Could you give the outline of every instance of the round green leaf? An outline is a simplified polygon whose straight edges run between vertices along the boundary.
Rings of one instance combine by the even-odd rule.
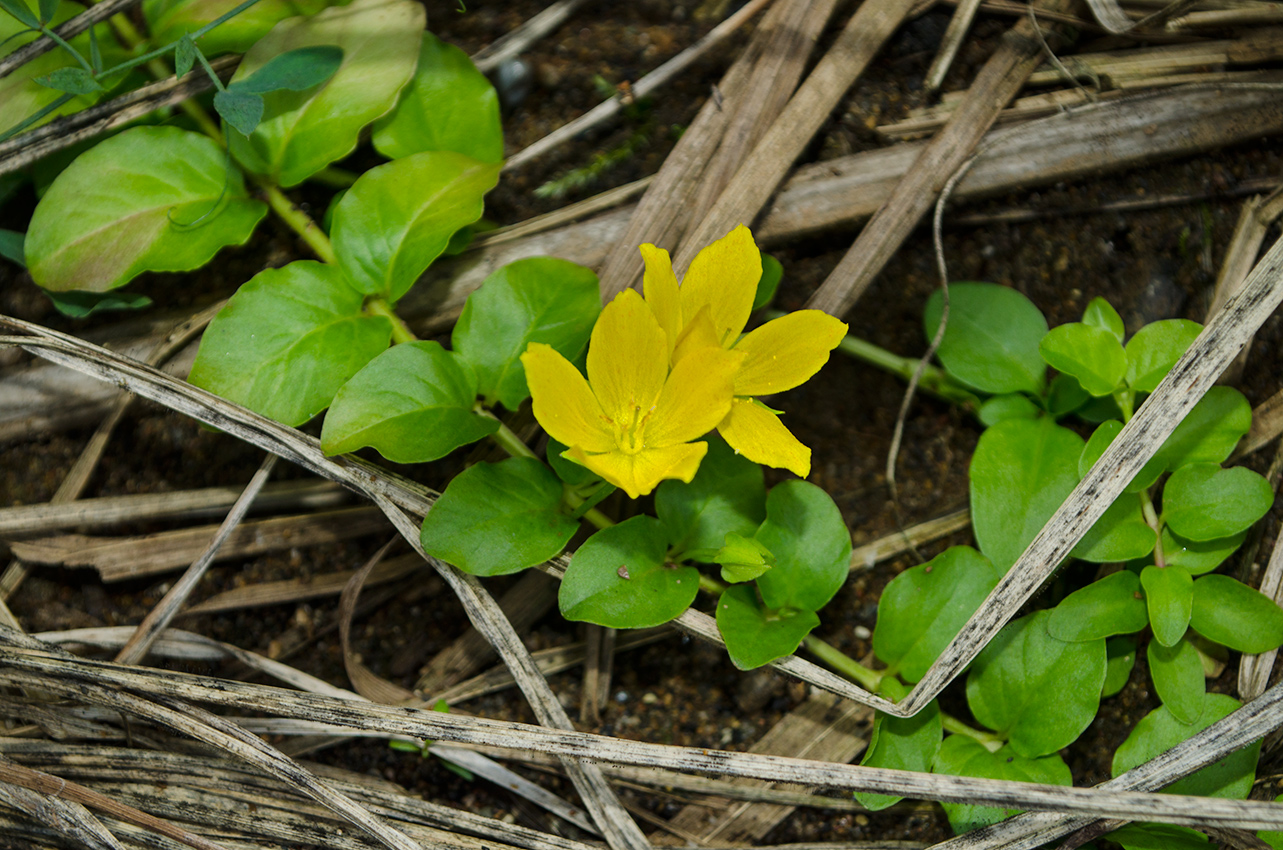
[[[559,554],[579,527],[577,522],[559,511],[563,485],[544,464],[533,458],[510,458],[495,464],[478,463],[453,478],[424,521],[420,537],[425,551],[474,575],[487,576],[509,574],[543,562]]]
[[[973,528],[979,549],[1004,573],[1016,560],[1078,482],[1078,461],[1085,443],[1074,432],[1057,425],[1049,417],[1037,420],[1007,420],[987,429],[981,436],[971,462],[970,487]]]
[[[1173,533],[1170,528],[1163,526],[1161,539],[1165,562],[1170,566],[1182,566],[1195,576],[1214,570],[1239,548],[1246,536],[1246,530],[1230,536],[1204,541],[1191,541]]]
[[[1120,342],[1112,332],[1082,323],[1070,323],[1051,329],[1040,342],[1039,349],[1044,361],[1061,372],[1074,376],[1085,390],[1093,396],[1108,396],[1121,384],[1127,365],[1126,355]]]
[[[1100,423],[1089,439],[1079,459],[1079,475],[1085,477],[1090,468],[1096,463],[1123,428],[1123,423],[1115,419],[1110,419]],[[1138,493],[1152,486],[1166,470],[1166,464],[1160,459],[1154,458],[1147,462],[1125,487],[1125,493]]]
[[[1192,599],[1192,578],[1187,570],[1177,566],[1159,567],[1151,565],[1141,571],[1140,581],[1145,593],[1147,608],[1155,639],[1164,646],[1172,647],[1183,637],[1190,622]]]
[[[971,547],[957,546],[948,549],[928,562],[905,570],[887,585],[879,601],[877,621],[872,638],[873,649],[878,658],[909,682],[917,682],[1001,579],[1002,574],[982,555]]]
[[[1217,386],[1211,388],[1166,440],[1145,468],[1156,465],[1163,469],[1172,470],[1193,463],[1206,462],[1219,464],[1225,461],[1251,425],[1251,407],[1241,392],[1229,387]]]
[[[1135,572],[1122,570],[1100,579],[1068,595],[1052,610],[1048,625],[1049,635],[1064,641],[1085,641],[1138,632],[1148,624],[1148,615],[1145,603],[1140,593],[1140,584]]]
[[[375,149],[391,160],[424,151],[453,151],[487,163],[499,163],[503,158],[503,140],[498,97],[488,79],[479,72],[465,52],[424,31],[416,71],[394,110],[376,122],[372,139]]]
[[[662,624],[678,616],[690,606],[698,590],[699,574],[694,568],[666,563],[666,534],[659,520],[646,516],[638,516],[597,532],[576,551],[564,576],[559,593],[560,610],[565,619],[590,622],[613,628],[643,628]]]
[[[1165,824],[1131,824],[1107,834],[1106,838],[1119,844],[1126,850],[1208,850],[1210,840],[1207,835],[1188,828]]]
[[[1061,373],[1055,376],[1050,384],[1045,403],[1047,412],[1056,419],[1076,411],[1093,401],[1113,401],[1109,398],[1096,399],[1087,392],[1073,376]]]
[[[1193,586],[1193,601],[1190,626],[1198,633],[1211,640],[1244,653],[1255,654],[1278,648],[1283,642],[1283,612],[1272,599],[1228,576],[1211,575],[1198,579]]]
[[[839,510],[824,490],[805,481],[790,480],[776,486],[768,493],[766,501],[766,518],[754,536],[775,556],[776,565],[756,581],[765,605],[773,609],[787,608],[817,611],[825,605],[843,584],[850,571],[851,537]]]
[[[1107,664],[1106,680],[1102,688],[1102,698],[1115,695],[1126,685],[1134,666],[1136,655],[1136,641],[1129,637],[1115,637],[1106,640]]]
[[[423,6],[410,0],[355,0],[347,6],[326,9],[312,17],[291,18],[280,22],[246,53],[232,80],[233,87],[279,55],[300,48],[330,44],[343,50],[343,62],[323,86],[299,92],[279,91],[265,96],[265,117],[250,136],[229,133],[229,146],[235,158],[251,171],[286,187],[296,185],[353,150],[363,127],[390,110],[413,73],[425,20]]]
[[[1175,718],[1166,706],[1161,706],[1144,717],[1115,753],[1112,766],[1112,775],[1117,776],[1154,758],[1227,716],[1241,706],[1237,701],[1227,695],[1208,693],[1203,696],[1204,706],[1199,720],[1192,724],[1185,724]],[[1215,797],[1231,799],[1245,799],[1251,788],[1261,744],[1260,740],[1162,789],[1161,793]]]
[[[862,766],[905,770],[923,773],[930,772],[941,746],[943,733],[942,720],[937,702],[933,700],[922,711],[910,718],[900,718],[877,711],[867,747],[861,762]],[[854,795],[857,801],[873,812],[884,809],[903,798],[857,791]],[[909,690],[892,677],[885,677],[878,691],[893,701],[902,700]]]
[[[1039,340],[1047,333],[1046,320],[1034,305],[1024,296],[1010,288],[988,283],[956,283],[949,286],[950,314],[947,330],[937,355],[944,367],[959,380],[988,393],[1026,392],[1038,396],[1043,389],[1046,369],[1038,349]],[[929,299],[923,315],[927,339],[933,339],[940,323],[943,299],[937,291]]]
[[[547,344],[573,362],[582,352],[602,307],[597,277],[590,269],[564,260],[548,257],[522,259],[495,270],[468,298],[452,334],[452,348],[471,365],[478,378],[478,392],[491,406],[497,401],[514,411],[530,395],[520,357],[532,341]]]
[[[1124,493],[1116,500],[1087,532],[1071,552],[1072,556],[1094,563],[1119,562],[1143,557],[1153,551],[1157,538],[1155,531],[1144,520],[1140,503],[1136,495]]]
[[[200,48],[208,57],[223,53],[245,53],[280,21],[294,16],[314,14],[329,4],[324,0],[260,0],[252,6],[238,13],[201,37]],[[236,8],[243,0],[144,0],[141,8],[154,44],[167,44],[199,29]]]
[[[104,292],[122,286],[143,271],[187,271],[207,263],[222,246],[245,243],[266,211],[266,205],[247,196],[241,175],[230,166],[218,145],[203,135],[169,127],[136,127],[108,139],[80,155],[52,184],[33,213],[25,244],[27,262],[34,281],[44,289]]]
[[[1107,300],[1101,297],[1091,299],[1084,313],[1083,318],[1083,324],[1109,332],[1119,343],[1123,342],[1125,331],[1124,322],[1119,314]]]
[[[1242,467],[1223,469],[1216,463],[1198,463],[1183,466],[1172,473],[1163,490],[1163,520],[1180,536],[1197,541],[1205,541],[1231,536],[1250,527],[1270,509],[1274,500],[1273,489],[1261,475]]]
[[[396,464],[432,461],[498,430],[499,421],[473,413],[476,395],[474,378],[457,357],[432,340],[401,344],[380,353],[344,384],[335,396],[327,414],[321,436],[322,449],[331,456],[370,446]]]
[[[1188,640],[1180,640],[1170,647],[1165,647],[1156,640],[1150,642],[1147,648],[1147,656],[1151,677],[1159,697],[1175,718],[1183,723],[1190,724],[1197,722],[1205,707],[1204,697],[1206,692],[1204,670],[1197,650]]]
[[[655,493],[655,512],[666,527],[675,556],[694,550],[715,550],[723,546],[726,533],[752,536],[766,517],[767,500],[762,467],[737,454],[717,435],[709,435],[707,452],[695,476],[689,484],[678,480],[667,480],[660,484]]]
[[[339,263],[357,289],[366,294],[379,295],[393,301],[400,298],[440,254],[456,231],[481,217],[484,196],[496,183],[500,168],[449,152],[430,152],[410,156],[367,171],[352,186],[335,208],[332,238]]]
[[[1126,383],[1135,392],[1152,392],[1193,342],[1203,328],[1198,323],[1186,320],[1174,319],[1155,322],[1140,329],[1126,345],[1127,364]]]
[[[730,587],[720,596],[717,604],[716,623],[726,645],[729,657],[738,669],[747,670],[756,668],[793,653],[807,635],[821,623],[818,614],[809,610],[773,611],[763,607],[752,585],[738,584]]]
[[[1068,767],[1057,754],[1035,759],[1026,758],[1008,745],[992,753],[982,744],[969,737],[955,734],[945,739],[936,758],[933,773],[940,774],[1068,786],[1072,784],[1072,776]],[[1020,812],[1014,808],[1008,810],[969,804],[941,803],[952,827],[958,834],[1002,821]]]
[[[978,412],[979,419],[985,426],[990,427],[1002,421],[1009,419],[1035,419],[1040,415],[1041,411],[1028,396],[1021,393],[1010,393],[991,397],[982,404]]]
[[[1066,642],[1052,637],[1046,629],[1051,613],[1044,611],[1010,622],[977,657],[966,684],[967,702],[977,720],[991,729],[1008,735],[1011,748],[1029,759],[1053,753],[1075,740],[1095,718],[1106,673],[1105,640]]]
[[[298,426],[325,409],[346,381],[388,346],[392,331],[388,319],[362,313],[362,295],[351,288],[339,268],[312,261],[297,261],[282,268],[264,270],[242,286],[206,329],[189,381],[286,425]]]

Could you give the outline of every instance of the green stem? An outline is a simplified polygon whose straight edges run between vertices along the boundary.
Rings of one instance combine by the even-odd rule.
[[[1007,741],[998,734],[974,728],[970,726],[953,716],[941,711],[942,727],[947,731],[969,737],[985,746],[992,752],[996,752]]]
[[[42,25],[39,31],[60,46],[76,60],[86,72],[93,76],[95,70],[84,58],[80,53],[63,39],[52,29],[48,26]]]
[[[314,220],[287,198],[279,187],[260,183],[260,188],[270,208],[308,244],[319,259],[326,263],[337,264],[337,258],[329,238],[321,229]]]
[[[699,590],[718,598],[727,589],[725,584],[700,572],[699,577]]]
[[[188,99],[176,104],[197,126],[201,131],[223,147],[224,138],[220,127],[200,105]],[[109,23],[121,42],[132,50],[145,42],[145,38],[125,15],[116,15],[109,19]],[[149,59],[144,63],[148,71],[155,80],[163,80],[173,75],[173,71],[158,56]],[[209,76],[219,90],[224,88],[203,55],[198,52],[198,56]]]
[[[345,169],[331,166],[325,168],[309,177],[308,181],[338,189],[350,188],[360,175]]]
[[[871,692],[876,692],[884,673],[880,671],[873,670],[860,664],[836,648],[813,635],[808,635],[801,643],[815,656],[838,672],[857,682]]]
[[[1149,491],[1145,490],[1137,494],[1140,500],[1143,517],[1148,525],[1152,528],[1156,536],[1155,546],[1153,554],[1156,567],[1162,568],[1166,566],[1161,537],[1162,522],[1153,504]]]
[[[392,325],[392,340],[395,345],[419,340],[408,327],[404,321],[393,309],[391,305],[383,297],[375,297],[367,300],[364,306],[365,313],[373,315],[382,316],[388,319]]]

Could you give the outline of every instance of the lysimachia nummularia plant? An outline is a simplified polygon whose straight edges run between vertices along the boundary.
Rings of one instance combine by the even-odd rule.
[[[1114,756],[1114,774],[1124,772],[1174,746],[1239,707],[1236,699],[1206,691],[1205,678],[1222,668],[1228,649],[1255,654],[1283,645],[1283,611],[1272,600],[1230,576],[1213,574],[1242,543],[1248,529],[1273,505],[1273,490],[1259,474],[1222,465],[1251,424],[1250,406],[1237,389],[1211,389],[1073,551],[1073,558],[1096,565],[1094,579],[1065,594],[1051,608],[1026,615],[1008,624],[975,660],[966,679],[965,700],[979,730],[941,712],[937,704],[909,720],[879,715],[864,764],[949,774],[1070,784],[1070,772],[1058,753],[1093,721],[1100,701],[1125,687],[1143,636],[1151,681],[1163,704],[1141,720]],[[977,548],[957,546],[897,576],[883,592],[873,639],[874,652],[882,662],[880,690],[895,700],[920,678],[1198,334],[1202,326],[1186,320],[1154,321],[1127,339],[1121,317],[1103,298],[1090,302],[1081,321],[1051,329],[1035,306],[1014,290],[992,284],[961,283],[950,286],[951,314],[939,355],[948,377],[984,399],[978,413],[985,426],[970,465],[971,512]],[[1260,746],[1259,742],[1167,789],[1179,793],[1244,798],[1250,790]],[[1188,829],[1137,824],[1109,836],[1127,848],[1206,844],[1206,836]],[[990,808],[946,803],[946,812],[958,832],[994,822],[1012,813]],[[938,293],[928,304],[925,321],[928,339],[939,327],[942,299]],[[1088,440],[1058,421],[1071,415],[1095,425]],[[888,806],[895,798],[859,795],[871,807]]]

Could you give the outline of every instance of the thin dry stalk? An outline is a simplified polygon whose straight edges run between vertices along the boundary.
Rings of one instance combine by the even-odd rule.
[[[1237,684],[1241,699],[1251,700],[1263,693],[1268,685],[1279,650],[1273,649],[1260,654],[1244,655],[1240,661]],[[1260,581],[1259,591],[1278,603],[1283,604],[1283,538],[1276,536],[1270,558]],[[1279,475],[1283,470],[1283,446],[1279,446],[1269,472],[1275,473],[1268,478],[1277,491]]]
[[[79,802],[60,798],[55,794],[26,787],[24,783],[13,782],[6,779],[0,782],[0,802],[25,814],[33,820],[45,824],[56,833],[93,850],[123,850],[120,844],[105,826]],[[0,765],[0,776],[3,776],[2,765]]]
[[[773,0],[752,0],[694,44],[631,85],[635,97],[645,97],[666,84],[740,27]],[[624,104],[616,97],[602,103],[522,150],[509,157],[502,168],[506,171],[513,170],[548,152],[581,133],[610,119],[622,110]]]
[[[969,510],[963,509],[938,518],[918,523],[853,549],[850,564],[851,571],[868,569],[878,563],[893,557],[910,552],[918,546],[937,540],[967,528],[970,524]]]
[[[1254,31],[1239,39],[1227,39],[1076,55],[1065,59],[1065,63],[1076,76],[1086,79],[1103,79],[1133,82],[1155,77],[1194,72],[1207,67],[1245,65],[1276,61],[1283,56],[1283,38],[1276,30],[1267,28]],[[1054,68],[1036,70],[1028,79],[1029,86],[1058,85],[1064,82],[1062,73]]]
[[[354,574],[344,588],[340,597],[338,617],[340,641],[345,669],[356,692],[369,701],[392,705],[414,699],[414,694],[376,675],[365,666],[351,648],[351,622],[361,590],[368,578],[397,541],[397,537],[393,536]]]
[[[220,612],[296,602],[329,596],[338,596],[354,575],[354,571],[341,571],[302,579],[291,579],[274,582],[265,582],[225,591],[188,608],[183,613],[185,617],[207,615]],[[406,554],[379,564],[364,583],[367,588],[395,581],[409,575],[423,566],[421,559],[415,554]]]
[[[940,88],[970,28],[980,4],[980,0],[961,0],[956,7],[937,53],[925,76],[923,86],[929,92],[935,92]]]
[[[471,57],[478,70],[487,74],[505,62],[515,58],[525,51],[535,42],[553,32],[584,4],[585,0],[558,0],[526,21],[519,27],[479,51]]]

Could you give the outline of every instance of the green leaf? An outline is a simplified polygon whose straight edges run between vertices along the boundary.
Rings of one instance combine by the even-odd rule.
[[[189,34],[184,33],[180,39],[175,49],[175,77],[183,77],[191,71],[197,57],[198,49]]]
[[[980,438],[970,466],[970,486],[973,527],[979,548],[1002,572],[1006,572],[1079,481],[1078,463],[1084,444],[1080,437],[1048,418],[1037,420],[1007,420],[987,429]]]
[[[767,500],[762,467],[735,452],[719,437],[712,435],[707,439],[708,450],[695,476],[689,484],[676,480],[667,480],[660,484],[655,493],[655,512],[666,528],[675,557],[693,550],[721,548],[727,533],[752,536],[766,517]]]
[[[1186,320],[1173,319],[1154,322],[1140,329],[1126,345],[1127,362],[1126,383],[1135,392],[1152,392],[1193,342],[1203,328],[1198,323]]]
[[[36,82],[51,89],[75,95],[86,95],[102,91],[103,88],[94,77],[91,72],[81,67],[65,67],[35,78]]]
[[[388,346],[392,330],[388,319],[362,313],[362,295],[351,288],[339,268],[312,261],[296,261],[282,268],[264,270],[242,286],[205,331],[189,381],[287,425],[298,426],[325,409],[345,382]]]
[[[871,639],[876,656],[910,683],[917,682],[1001,579],[1002,573],[977,551],[964,545],[948,549],[928,562],[906,570],[892,580],[883,591],[878,608],[877,622]]]
[[[1096,463],[1123,428],[1123,423],[1115,419],[1110,419],[1100,423],[1089,439],[1079,459],[1079,475],[1085,477],[1090,468]],[[1125,487],[1124,493],[1140,493],[1154,484],[1167,468],[1163,459],[1156,457],[1147,462]]]
[[[716,622],[727,648],[728,654],[736,667],[742,670],[754,669],[793,653],[807,635],[821,623],[818,614],[809,610],[772,610],[764,607],[752,585],[736,584],[728,588],[719,598],[717,605]]]
[[[1180,640],[1170,647],[1166,647],[1154,640],[1147,646],[1147,657],[1151,676],[1156,690],[1163,703],[1178,721],[1189,724],[1197,722],[1205,707],[1204,698],[1206,691],[1204,671],[1198,651],[1188,640]]]
[[[1039,349],[1044,361],[1061,372],[1074,376],[1085,390],[1093,396],[1108,396],[1122,383],[1127,365],[1127,358],[1120,341],[1109,331],[1082,323],[1069,323],[1053,329],[1040,341]]]
[[[1098,402],[1103,399],[1094,399],[1073,376],[1061,373],[1055,376],[1050,384],[1045,403],[1047,412],[1056,419],[1076,411],[1094,400]],[[1113,403],[1112,399],[1106,398],[1102,400]]]
[[[1205,462],[1219,464],[1225,461],[1251,425],[1251,408],[1245,397],[1238,391],[1229,387],[1217,386],[1211,388],[1167,439],[1146,467],[1157,465],[1162,469],[1171,470],[1193,463]]]
[[[1182,566],[1195,576],[1214,570],[1239,548],[1246,536],[1246,530],[1230,536],[1204,541],[1191,541],[1174,534],[1169,527],[1163,526],[1161,539],[1165,562],[1170,566]]]
[[[1009,745],[1028,759],[1053,753],[1075,740],[1095,718],[1106,673],[1105,640],[1066,642],[1054,638],[1046,631],[1051,612],[1042,611],[1008,623],[977,657],[966,684],[967,701],[976,719],[987,727],[1009,736]]]
[[[37,29],[41,26],[41,21],[22,0],[0,0],[0,8],[2,8],[28,28]]]
[[[1172,473],[1164,488],[1162,519],[1178,534],[1194,541],[1207,541],[1230,536],[1248,528],[1268,512],[1274,501],[1274,493],[1268,482],[1261,475],[1242,467],[1223,469],[1216,463],[1197,463],[1183,466]]]
[[[949,286],[950,300],[950,316],[945,335],[937,355],[944,367],[957,378],[985,392],[994,393],[1027,392],[1033,395],[1041,394],[1045,379],[1045,366],[1038,350],[1038,343],[1047,332],[1046,320],[1034,305],[1024,296],[1010,288],[988,283],[956,283]],[[936,291],[929,300],[923,315],[927,339],[932,339],[938,329],[942,312],[942,294]]]
[[[471,365],[477,375],[480,394],[490,406],[497,401],[514,411],[530,395],[520,357],[532,341],[546,344],[574,362],[586,346],[601,307],[597,276],[590,269],[564,260],[548,257],[521,259],[496,270],[468,298],[452,334],[452,348]]]
[[[1106,640],[1107,666],[1105,682],[1102,689],[1102,698],[1112,696],[1120,692],[1127,683],[1134,665],[1136,656],[1136,641],[1129,637],[1116,637]]]
[[[320,84],[331,78],[340,67],[343,57],[343,49],[333,45],[314,45],[288,51],[273,57],[251,74],[234,82],[227,88],[231,91],[262,95],[278,91],[304,91]]]
[[[1183,637],[1190,622],[1192,599],[1192,579],[1188,571],[1181,567],[1173,566],[1162,568],[1151,565],[1142,570],[1140,578],[1145,594],[1150,623],[1156,640],[1164,646],[1172,647]]]
[[[740,583],[754,580],[773,567],[775,562],[773,554],[756,539],[744,537],[729,531],[725,536],[725,543],[713,557],[713,561],[721,566],[720,574],[723,580],[729,583]]]
[[[580,487],[601,479],[597,474],[573,461],[566,458],[562,455],[570,448],[549,437],[546,448],[546,454],[547,462],[562,481],[574,487]]]
[[[1121,570],[1100,579],[1068,595],[1052,611],[1047,627],[1050,635],[1064,641],[1085,641],[1138,632],[1148,624],[1148,615],[1145,602],[1140,593],[1140,583],[1135,573],[1127,570]]]
[[[1204,834],[1188,828],[1165,824],[1147,824],[1129,824],[1115,831],[1108,833],[1105,837],[1119,844],[1126,850],[1208,850],[1210,839]]]
[[[25,233],[0,228],[0,257],[25,268],[26,264],[24,248]]]
[[[351,187],[335,209],[332,237],[339,264],[359,291],[394,301],[400,298],[447,246],[452,233],[481,217],[484,196],[498,181],[499,168],[451,152],[429,152],[406,157],[367,171]]]
[[[266,205],[247,196],[241,175],[229,166],[219,146],[206,136],[170,127],[136,127],[108,139],[82,154],[57,178],[36,207],[26,239],[26,256],[33,279],[46,290],[79,290],[103,292],[120,287],[143,271],[186,271],[205,265],[221,247],[244,243],[267,210]]]
[[[1121,345],[1124,338],[1125,332],[1124,322],[1119,314],[1107,300],[1101,297],[1095,297],[1088,305],[1082,318],[1083,324],[1110,332]]]
[[[562,484],[544,464],[533,458],[510,458],[497,463],[477,463],[453,478],[424,520],[420,537],[425,551],[473,575],[486,576],[509,574],[543,562],[560,554],[577,529],[579,523],[560,512]]]
[[[1025,395],[1021,393],[1010,393],[991,397],[982,404],[978,412],[979,419],[985,426],[990,427],[1002,421],[1012,419],[1035,419],[1039,417],[1042,411]]]
[[[966,736],[954,734],[945,739],[936,758],[933,770],[936,774],[1027,782],[1068,786],[1072,784],[1072,776],[1068,767],[1057,754],[1035,759],[1026,758],[1008,745],[992,753],[982,744]],[[957,834],[999,822],[1020,812],[1017,808],[1007,810],[971,804],[941,803],[952,827]]]
[[[1192,611],[1190,624],[1196,632],[1211,640],[1247,654],[1257,654],[1283,646],[1283,610],[1270,598],[1228,576],[1211,575],[1194,581]]]
[[[475,379],[457,357],[432,340],[400,344],[381,352],[342,386],[334,397],[321,434],[322,449],[331,456],[370,446],[395,463],[416,463],[434,460],[497,431],[499,421],[472,412],[476,397]]]
[[[247,169],[283,187],[294,186],[352,151],[364,126],[393,108],[400,92],[413,74],[424,20],[423,6],[410,0],[354,0],[348,6],[329,8],[310,18],[300,17],[283,20],[247,52],[231,82],[233,87],[278,56],[299,48],[329,45],[343,50],[342,64],[323,86],[299,92],[279,91],[265,96],[266,116],[250,136],[231,134],[228,140],[231,152]]]
[[[46,23],[51,22],[60,4],[60,0],[39,0],[40,21]]]
[[[244,53],[271,30],[274,25],[284,19],[301,15],[312,15],[329,5],[328,0],[260,0],[252,6],[241,11],[202,36],[200,45],[207,57],[225,53]],[[201,28],[235,9],[242,0],[145,0],[142,4],[143,15],[152,36],[151,43],[159,45],[170,43]]]
[[[58,292],[45,290],[45,293],[59,312],[71,318],[83,318],[98,312],[142,309],[152,305],[152,299],[146,296],[129,293],[103,293],[72,291]]]
[[[762,273],[759,279],[752,308],[753,313],[772,302],[782,278],[783,272],[782,264],[773,256],[762,252],[761,257]]]
[[[1156,757],[1237,710],[1241,704],[1232,698],[1221,694],[1207,693],[1203,697],[1204,706],[1199,720],[1192,724],[1185,724],[1175,718],[1166,706],[1161,706],[1142,719],[1115,753],[1111,773],[1115,777]],[[1251,789],[1261,744],[1260,740],[1164,788],[1160,793],[1216,797],[1231,799],[1245,799]]]
[[[825,605],[843,584],[850,570],[851,538],[840,511],[825,491],[805,481],[789,480],[771,489],[766,498],[766,519],[754,535],[775,557],[776,565],[757,580],[757,586],[765,605],[773,609],[790,608],[817,611]]]
[[[559,591],[560,610],[565,619],[590,622],[613,628],[643,628],[662,624],[678,616],[690,606],[698,590],[699,574],[694,568],[666,563],[666,534],[659,520],[646,516],[638,516],[597,532],[576,551],[566,572]]]
[[[214,97],[214,107],[223,120],[243,134],[251,134],[261,121],[264,111],[264,101],[260,95],[237,90],[228,89],[216,93]]]
[[[933,700],[922,711],[910,718],[901,718],[875,711],[875,718],[867,747],[860,766],[905,770],[923,773],[930,772],[941,746],[943,733],[942,720],[937,702]],[[856,800],[871,811],[881,811],[903,798],[856,791],[854,795]],[[909,689],[891,677],[884,677],[878,691],[892,701],[898,701],[907,695]]]
[[[1276,850],[1283,847],[1283,831],[1259,831],[1256,836]],[[1275,803],[1283,802],[1283,795],[1279,795],[1274,800]]]
[[[1153,551],[1157,538],[1156,531],[1145,522],[1139,500],[1134,494],[1124,493],[1116,500],[1087,532],[1071,552],[1073,556],[1093,563],[1120,562],[1143,557]]]
[[[373,137],[374,148],[386,157],[394,159],[426,151],[452,151],[486,163],[497,163],[503,160],[503,140],[498,97],[488,79],[477,70],[465,52],[423,31],[416,71],[394,110],[376,122]]]

